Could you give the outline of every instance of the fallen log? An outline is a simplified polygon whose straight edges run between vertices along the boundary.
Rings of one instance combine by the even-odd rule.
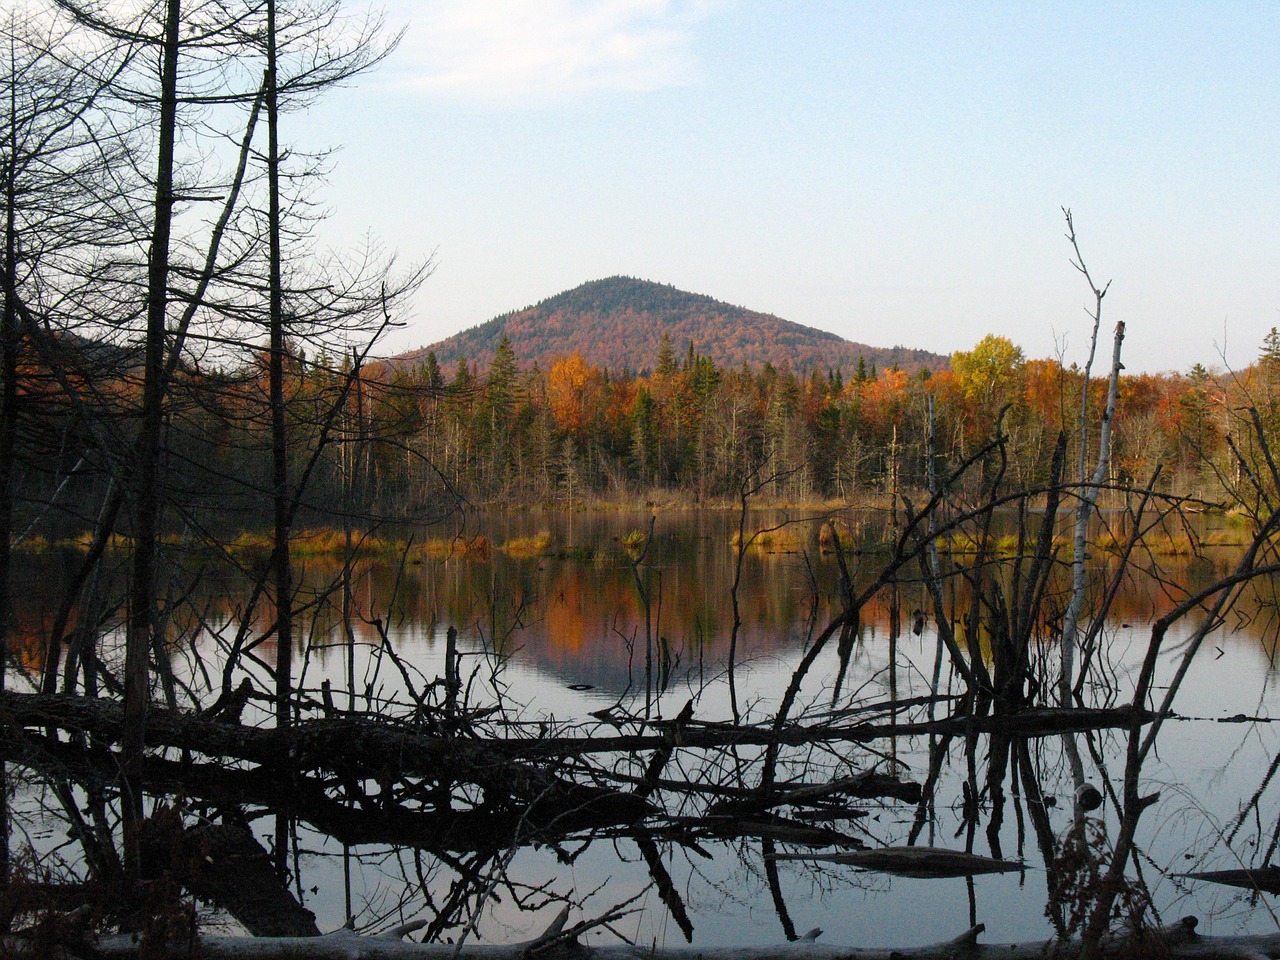
[[[634,824],[655,810],[622,792],[569,783],[554,792],[562,805],[552,806],[547,794],[536,804],[511,803],[466,809],[411,807],[389,801],[367,804],[336,799],[328,785],[315,776],[267,767],[244,769],[215,763],[178,760],[149,755],[140,763],[139,778],[145,790],[154,795],[182,796],[187,800],[237,808],[258,806],[306,823],[341,842],[354,845],[380,843],[438,851],[488,851],[545,835],[560,835],[582,829]],[[102,747],[84,747],[21,731],[0,730],[0,759],[28,767],[52,779],[67,777],[102,789],[112,784],[119,773],[118,755]]]
[[[890,798],[913,804],[920,803],[923,789],[918,782],[908,781],[875,771],[866,771],[855,776],[845,777],[825,783],[793,785],[774,785],[771,789],[742,791],[708,806],[708,814],[718,816],[748,816],[785,805],[819,804],[835,798],[879,799]]]
[[[152,709],[147,716],[147,741],[152,747],[169,747],[223,759],[233,758],[264,765],[281,764],[297,770],[330,769],[357,761],[366,768],[391,768],[401,774],[435,776],[446,770],[475,772],[494,767],[497,760],[533,762],[594,754],[661,750],[671,742],[667,733],[648,734],[477,738],[442,736],[423,726],[358,715],[304,719],[287,728],[254,728],[191,713]],[[987,717],[952,716],[929,721],[810,725],[798,722],[778,729],[760,725],[690,725],[679,730],[679,746],[693,749],[732,746],[802,745],[825,742],[868,742],[895,737],[999,732],[1010,735],[1037,737],[1129,726],[1135,720],[1148,723],[1155,715],[1126,706],[1105,709],[1041,708]],[[49,695],[0,692],[0,720],[20,727],[55,728],[118,743],[123,730],[123,708],[119,702],[64,694]]]
[[[858,948],[816,943],[820,930],[812,931],[798,941],[774,946],[715,948],[583,944],[571,936],[545,935],[527,943],[507,945],[416,943],[401,939],[420,925],[409,924],[381,936],[362,936],[345,929],[315,938],[264,938],[205,936],[168,947],[150,944],[148,956],[156,960],[185,960],[194,955],[206,960],[455,960],[647,960],[946,960],[1043,960],[1047,957],[1070,960],[1080,954],[1080,942],[1037,941],[1014,944],[982,944],[978,940],[985,928],[979,924],[952,940],[927,946],[888,948]],[[1280,933],[1251,936],[1204,937],[1196,933],[1197,919],[1189,917],[1163,930],[1147,931],[1140,937],[1117,937],[1102,944],[1103,958],[1130,957],[1157,946],[1175,960],[1256,960],[1280,957]],[[113,937],[96,943],[95,955],[103,960],[137,960],[140,945],[131,937]],[[15,958],[35,957],[17,936],[0,939],[0,949]]]
[[[733,838],[749,836],[808,846],[825,846],[858,847],[864,845],[862,840],[829,828],[800,823],[779,816],[763,813],[743,816],[713,815],[690,820],[710,837]]]
[[[338,841],[353,846],[381,843],[439,852],[484,852],[550,836],[559,837],[584,829],[623,828],[616,836],[627,836],[631,827],[646,823],[646,831],[685,840],[701,835],[724,839],[753,836],[812,846],[857,846],[860,842],[836,830],[761,812],[721,812],[700,816],[664,816],[654,807],[637,819],[634,799],[626,794],[583,787],[592,803],[577,807],[568,805],[554,809],[543,805],[461,808],[406,805],[388,800],[371,803],[336,798],[330,785],[312,776],[261,767],[249,769],[149,755],[140,763],[139,780],[149,795],[183,797],[187,803],[206,803],[230,809],[261,807],[303,823]],[[118,757],[106,748],[81,746],[35,734],[0,730],[0,760],[25,766],[51,778],[67,777],[100,789],[110,786],[119,770]],[[773,793],[773,806],[835,795],[861,796],[882,792],[882,776],[858,777]],[[803,812],[833,819],[852,819],[866,812],[847,808]],[[918,785],[893,781],[897,790]]]

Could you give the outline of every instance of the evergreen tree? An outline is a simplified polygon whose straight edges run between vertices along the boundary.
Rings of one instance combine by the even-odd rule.
[[[487,391],[492,400],[508,402],[511,400],[511,392],[517,375],[517,364],[513,348],[507,335],[503,333],[495,352],[487,378]]]
[[[663,377],[669,377],[674,376],[677,370],[669,334],[664,331],[660,340],[659,351],[656,370],[656,375]]]
[[[460,357],[458,361],[453,382],[451,386],[451,391],[455,396],[469,399],[475,390],[475,379],[465,357]]]
[[[429,391],[439,391],[443,386],[443,377],[439,363],[434,351],[428,351],[421,373],[422,383]]]
[[[657,406],[648,389],[642,386],[638,391],[631,418],[631,455],[632,467],[638,479],[643,483],[653,483],[657,469],[658,434],[657,419]]]

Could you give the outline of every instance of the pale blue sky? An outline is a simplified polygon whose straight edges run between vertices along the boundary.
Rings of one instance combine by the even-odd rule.
[[[880,346],[901,344],[950,354],[993,332],[1009,336],[1031,356],[1084,361],[1088,290],[1069,265],[1060,205],[1072,206],[1086,257],[1098,280],[1113,279],[1104,318],[1127,322],[1126,363],[1131,370],[1187,369],[1192,363],[1246,365],[1271,326],[1280,326],[1280,130],[1280,3],[919,3],[690,0],[390,0],[387,19],[409,27],[403,45],[380,71],[310,110],[306,136],[342,145],[324,200],[335,210],[325,238],[342,244],[368,230],[409,258],[434,252],[437,265],[391,349],[415,348],[591,279],[620,273],[660,281]]]

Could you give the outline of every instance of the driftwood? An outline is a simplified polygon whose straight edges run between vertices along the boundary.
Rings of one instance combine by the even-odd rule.
[[[795,942],[767,947],[704,948],[582,944],[572,936],[560,936],[564,913],[545,935],[526,943],[504,946],[487,945],[419,944],[401,939],[419,926],[411,923],[381,936],[362,936],[345,929],[316,938],[260,938],[205,936],[164,949],[149,944],[147,955],[155,960],[185,960],[194,955],[206,960],[452,960],[669,960],[867,960],[1042,960],[1047,957],[1069,960],[1080,953],[1079,942],[1036,941],[1017,944],[982,944],[977,941],[985,927],[979,924],[953,940],[926,946],[902,948],[856,948],[816,943],[821,930],[815,930]],[[1257,960],[1280,957],[1280,934],[1250,936],[1202,937],[1196,933],[1196,918],[1188,918],[1161,931],[1147,931],[1140,937],[1114,938],[1103,945],[1102,957],[1135,956],[1138,951],[1159,948],[1176,960]],[[114,937],[95,944],[93,955],[104,960],[133,960],[139,956],[139,945],[132,937]],[[20,937],[9,936],[0,945],[10,957],[36,957]],[[39,954],[43,956],[76,957],[72,951]]]
[[[782,842],[812,846],[828,846],[857,847],[863,845],[863,841],[832,829],[798,822],[771,814],[759,814],[752,816],[711,815],[699,818],[687,818],[690,824],[706,832],[709,836],[725,838],[746,837],[758,837]]]
[[[767,791],[751,790],[711,804],[707,814],[738,817],[753,815],[777,806],[820,803],[834,797],[847,797],[865,799],[893,798],[909,804],[919,803],[922,797],[922,787],[918,782],[904,780],[874,771],[867,771],[856,776],[840,778],[823,784],[775,785]]]

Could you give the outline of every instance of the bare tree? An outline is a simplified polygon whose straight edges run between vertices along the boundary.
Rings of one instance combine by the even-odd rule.
[[[1121,349],[1125,333],[1124,321],[1116,323],[1105,405],[1098,430],[1098,453],[1092,474],[1088,474],[1089,392],[1089,377],[1096,351],[1102,313],[1102,302],[1110,286],[1110,280],[1100,288],[1092,277],[1080,251],[1071,211],[1064,208],[1068,238],[1074,253],[1073,265],[1089,285],[1094,301],[1089,314],[1093,322],[1089,355],[1085,365],[1081,392],[1079,425],[1078,477],[1080,488],[1073,538],[1072,591],[1063,624],[1059,696],[1063,706],[1070,706],[1074,681],[1075,653],[1079,637],[1079,626],[1085,600],[1088,527],[1094,515],[1100,491],[1109,473],[1111,446],[1111,430],[1114,419],[1121,369]]]

